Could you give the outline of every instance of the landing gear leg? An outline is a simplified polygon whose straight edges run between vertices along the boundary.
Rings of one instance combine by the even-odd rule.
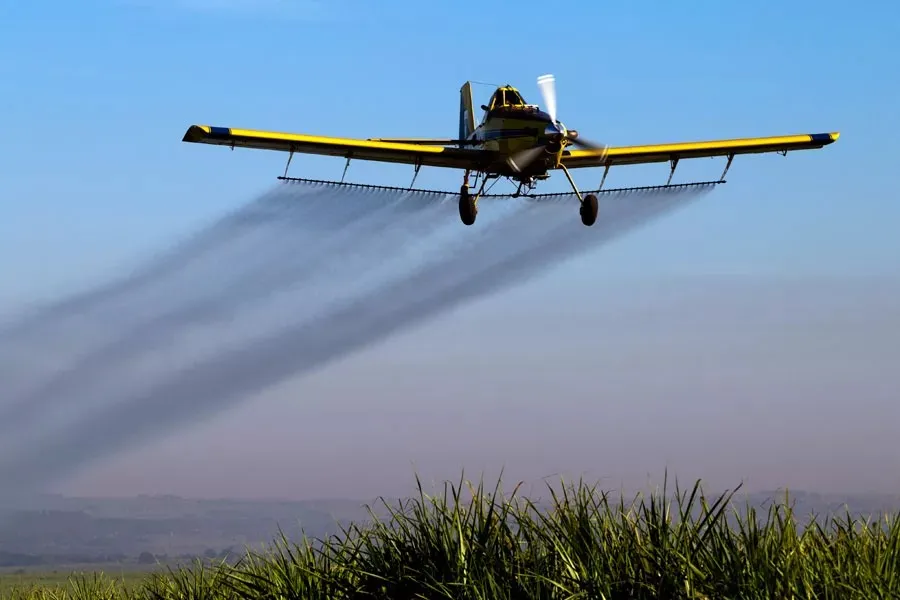
[[[477,201],[483,191],[486,180],[483,182],[479,191],[473,198],[469,191],[469,183],[470,171],[466,170],[463,183],[460,190],[459,208],[459,212],[461,220],[465,225],[470,226],[474,224],[477,216]]]
[[[598,200],[595,194],[589,194],[583,197],[582,196],[568,170],[562,163],[559,167],[562,169],[573,189],[580,202],[580,214],[582,222],[585,226],[591,226],[595,223],[598,213]]]

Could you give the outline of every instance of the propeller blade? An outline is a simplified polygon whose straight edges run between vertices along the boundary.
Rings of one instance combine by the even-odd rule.
[[[539,156],[540,154],[544,152],[544,147],[538,146],[523,150],[512,155],[507,158],[507,161],[511,168],[516,172],[520,172]]]
[[[570,134],[566,132],[565,127],[558,123],[557,116],[557,103],[554,74],[546,74],[537,77],[537,83],[543,98],[544,107],[553,122],[553,126],[559,128],[567,143],[583,148],[593,150],[600,150],[605,157],[608,146],[582,137],[578,132],[573,130]],[[510,165],[515,171],[519,172],[537,157],[540,153],[540,148],[532,148],[518,153],[508,159]]]
[[[603,155],[605,156],[608,145],[596,142],[581,136],[579,132],[574,130],[569,130],[566,137],[568,144],[592,150],[604,150]]]
[[[545,74],[537,78],[537,83],[542,95],[545,108],[554,124],[557,120],[557,108],[555,86],[555,77],[551,74]]]
[[[579,134],[576,138],[569,138],[569,142],[574,145],[584,148],[589,149],[607,149],[608,145],[600,143],[584,138]]]

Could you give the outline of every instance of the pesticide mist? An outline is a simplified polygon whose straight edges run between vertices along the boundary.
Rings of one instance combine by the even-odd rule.
[[[542,200],[483,198],[476,225],[467,228],[458,221],[456,195],[336,188],[327,185],[283,184],[127,276],[0,325],[0,481],[14,482],[19,489],[38,489],[105,456],[193,424],[248,399],[268,387],[316,369],[462,304],[514,286],[692,199],[705,190],[691,189],[600,195],[600,214],[593,228],[581,226],[574,195]]]

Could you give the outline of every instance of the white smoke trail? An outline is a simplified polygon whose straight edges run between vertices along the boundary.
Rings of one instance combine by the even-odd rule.
[[[193,282],[190,294],[173,287],[178,261],[170,260],[168,269],[142,279],[139,286],[118,289],[120,322],[131,324],[105,344],[95,345],[47,381],[30,381],[0,409],[0,479],[38,487],[108,454],[210,416],[270,386],[319,367],[465,302],[515,285],[658,214],[697,196],[697,190],[612,197],[602,195],[599,221],[590,229],[580,225],[575,197],[539,202],[524,200],[483,201],[477,226],[465,229],[456,218],[456,197],[354,190],[350,192],[286,186],[243,214],[241,227],[267,242],[255,244],[257,254],[235,255],[225,264],[213,258],[231,247],[220,237],[216,252],[206,245],[208,260],[199,268],[191,250],[182,253],[182,262],[195,264],[193,275],[179,280]],[[112,301],[111,295],[95,294],[93,301],[78,304],[78,314],[100,313],[91,326],[99,327],[104,317],[99,305]],[[70,310],[56,312],[56,319],[72,319],[76,311]],[[54,342],[43,336],[41,344],[51,351]],[[166,303],[159,302],[161,290],[166,290]],[[208,288],[213,273],[218,284]]]
[[[273,231],[254,226],[252,219],[258,214],[279,209],[285,199],[276,189],[221,219],[206,229],[125,276],[37,309],[0,328],[0,375],[6,398],[10,398],[20,385],[49,375],[74,354],[86,352],[93,344],[100,343],[117,330],[152,315],[154,310],[161,310],[174,297],[183,303],[192,290],[191,282],[199,278],[205,290],[211,290],[221,275],[219,265],[226,265],[231,268],[257,256],[260,243],[271,237]],[[328,193],[324,190],[298,190],[296,200],[304,193]]]

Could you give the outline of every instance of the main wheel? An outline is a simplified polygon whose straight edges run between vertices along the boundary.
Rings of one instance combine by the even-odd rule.
[[[580,212],[582,223],[586,226],[591,226],[595,223],[598,213],[598,200],[595,194],[589,194],[584,197],[580,207]]]
[[[460,189],[459,210],[460,218],[465,225],[469,226],[475,223],[477,213],[477,207],[474,198],[470,195],[468,186],[464,185]]]

